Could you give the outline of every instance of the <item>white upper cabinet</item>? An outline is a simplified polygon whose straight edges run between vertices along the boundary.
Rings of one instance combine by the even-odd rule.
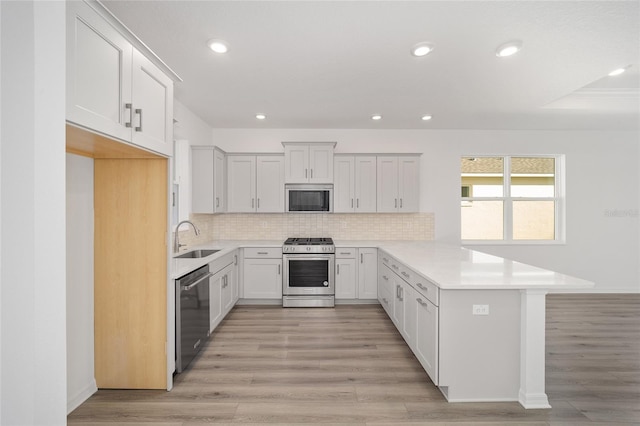
[[[282,155],[227,155],[227,162],[228,171],[227,176],[227,186],[228,212],[284,212],[284,159]]]
[[[68,121],[88,129],[141,147],[168,156],[172,156],[173,146],[173,79],[140,52],[123,33],[114,27],[113,23],[117,21],[105,11],[100,12],[82,1],[69,1],[67,6],[67,86],[66,117]],[[101,7],[99,3],[95,3],[97,8]]]
[[[336,155],[334,161],[334,212],[342,213],[347,212],[357,212],[361,213],[376,212],[376,156],[350,156]]]
[[[377,212],[401,212],[406,213],[419,211],[419,156],[377,156]]]
[[[227,155],[227,183],[228,187],[227,192],[228,212],[256,212],[256,156],[232,155]]]
[[[353,156],[335,156],[334,163],[334,212],[338,213],[353,212],[355,208],[355,161]]]
[[[224,176],[225,178],[225,156],[224,152],[213,146],[191,146],[191,176],[192,198],[192,213],[217,213],[225,211]]]
[[[132,103],[133,115],[132,126],[133,130],[131,142],[135,144],[169,156],[172,155],[173,139],[173,81],[149,60],[134,48],[133,52],[132,91]]]
[[[257,193],[256,212],[284,212],[285,205],[284,184],[284,156],[256,156],[256,185]]]
[[[303,143],[293,142],[283,142],[285,154],[285,183],[333,183],[333,155],[335,144],[334,142]]]

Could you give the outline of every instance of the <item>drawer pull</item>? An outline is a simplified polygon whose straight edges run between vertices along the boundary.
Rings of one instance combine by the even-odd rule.
[[[399,268],[397,265],[393,264],[392,263],[392,268],[396,269],[397,271]]]
[[[266,255],[269,253],[267,252],[257,252],[257,254],[262,255]]]
[[[388,259],[384,257],[382,258],[384,262],[389,262],[389,259]]]
[[[341,252],[338,254],[343,255],[350,255],[353,253],[349,252]]]
[[[402,273],[401,271],[401,275],[402,275],[408,278],[410,277],[409,274],[408,274],[403,271]]]
[[[387,281],[390,279],[385,275],[383,275],[382,278]]]
[[[428,307],[428,303],[424,302],[421,298],[417,298],[416,300],[419,304],[423,306]]]
[[[429,290],[430,289],[424,286],[420,283],[418,283],[420,282],[416,283],[419,288],[424,290],[428,292]]]

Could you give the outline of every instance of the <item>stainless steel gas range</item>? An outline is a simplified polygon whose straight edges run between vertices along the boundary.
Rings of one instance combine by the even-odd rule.
[[[334,280],[335,254],[335,247],[332,238],[288,238],[283,245],[283,307],[335,307],[335,284]]]

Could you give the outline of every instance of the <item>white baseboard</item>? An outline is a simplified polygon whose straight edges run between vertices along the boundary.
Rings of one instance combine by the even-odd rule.
[[[84,388],[75,395],[68,400],[67,405],[67,414],[69,414],[84,402],[96,392],[97,392],[97,385],[95,379],[92,379]]]

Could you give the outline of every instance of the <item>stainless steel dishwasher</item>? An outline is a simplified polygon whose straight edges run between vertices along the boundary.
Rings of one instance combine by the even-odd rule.
[[[210,266],[206,265],[176,280],[176,369],[178,373],[182,372],[197,354],[209,335],[209,278],[214,275],[208,271]]]

